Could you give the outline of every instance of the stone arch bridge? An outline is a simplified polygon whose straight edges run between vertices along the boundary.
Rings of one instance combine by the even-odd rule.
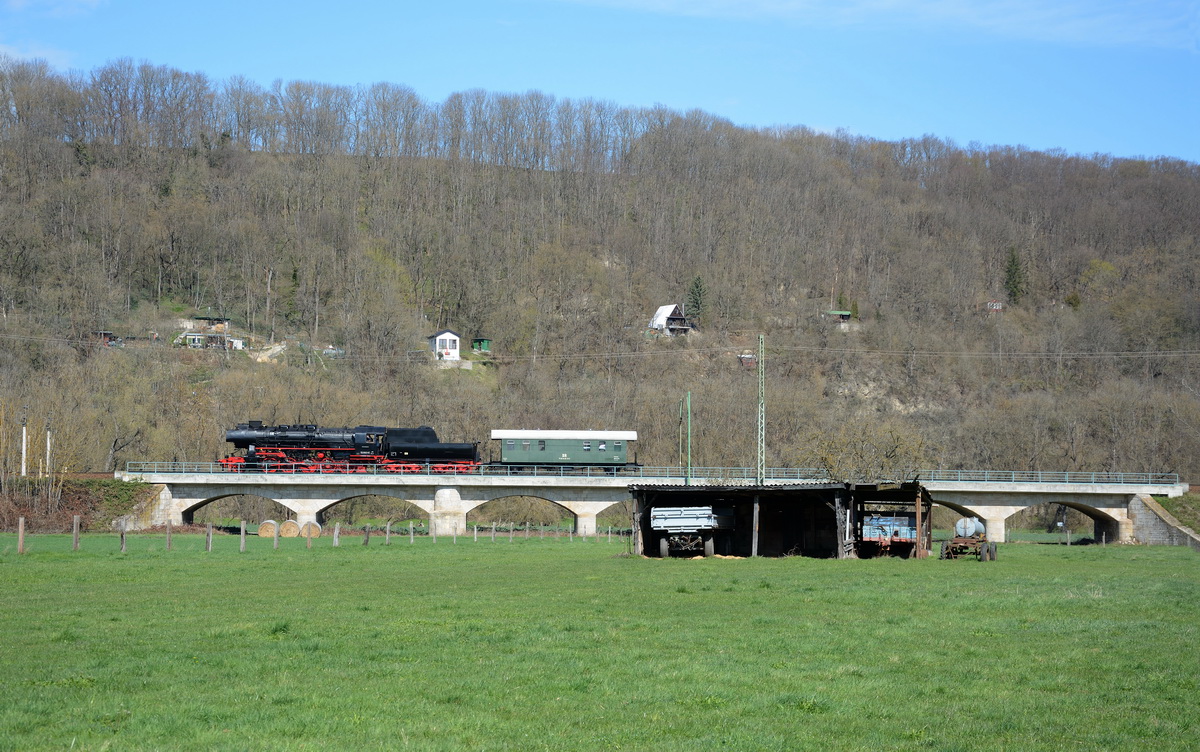
[[[196,510],[213,501],[233,495],[254,495],[274,500],[294,514],[297,522],[321,522],[325,510],[341,502],[368,495],[402,499],[428,513],[434,533],[444,535],[465,532],[468,512],[492,500],[513,496],[530,496],[552,501],[574,514],[577,534],[588,535],[596,533],[596,515],[608,507],[630,499],[630,484],[753,485],[753,472],[744,468],[700,468],[688,475],[679,467],[640,468],[639,472],[614,476],[599,472],[584,475],[551,473],[533,475],[484,472],[459,475],[321,474],[227,473],[214,463],[130,463],[127,469],[116,473],[116,478],[158,485],[159,493],[149,505],[126,522],[135,527],[189,523]],[[1174,474],[1069,473],[931,471],[917,476],[935,502],[966,516],[983,519],[990,539],[1004,542],[1006,519],[1024,508],[1054,502],[1076,509],[1095,520],[1095,535],[1111,542],[1152,541],[1162,525],[1151,496],[1179,496],[1189,489]],[[769,469],[765,484],[829,483],[817,471],[801,469]]]

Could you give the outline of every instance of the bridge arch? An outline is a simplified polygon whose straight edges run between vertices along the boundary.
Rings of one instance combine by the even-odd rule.
[[[541,526],[552,525],[558,528],[563,517],[568,517],[574,522],[576,515],[568,507],[545,495],[507,494],[482,501],[466,510],[467,523],[493,523],[507,522],[532,523]]]
[[[1103,541],[1115,542],[1120,540],[1121,528],[1121,520],[1104,510],[1077,500],[1063,499],[1044,501],[1030,505],[1010,515],[1010,519],[1019,514],[1054,504],[1074,510],[1082,514],[1092,522],[1092,530],[1086,532],[1091,534],[1086,536],[1084,530],[1072,530],[1073,533],[1077,533],[1079,538],[1088,537],[1098,542]]]
[[[350,517],[391,517],[389,511],[397,514],[410,513],[405,519],[415,516],[428,517],[430,510],[430,503],[389,489],[369,489],[362,493],[353,493],[330,500],[323,506],[316,510],[317,521],[324,526],[330,518],[339,516],[340,511],[347,519],[347,525],[355,521]],[[366,502],[367,509],[354,509],[354,505],[359,502]],[[381,500],[372,504],[370,500]]]
[[[242,497],[250,499],[257,499],[270,504],[276,511],[268,512],[264,510],[257,514],[248,514],[240,511],[235,515],[256,523],[261,522],[265,519],[293,519],[296,515],[296,510],[288,504],[286,499],[280,499],[264,494],[256,493],[236,492],[238,493],[223,493],[197,500],[190,500],[184,504],[180,510],[180,516],[182,523],[187,525],[196,524],[196,514],[214,505],[218,505],[224,500]],[[262,519],[249,519],[253,517],[262,517]]]

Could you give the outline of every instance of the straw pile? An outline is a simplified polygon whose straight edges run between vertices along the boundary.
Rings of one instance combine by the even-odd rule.
[[[281,537],[288,538],[298,537],[300,534],[300,525],[294,520],[286,520],[281,523],[279,532]]]
[[[319,538],[322,533],[322,528],[320,524],[315,522],[306,522],[300,529],[300,537],[305,537]]]
[[[274,537],[278,524],[275,520],[264,520],[258,527],[257,533],[259,537]]]

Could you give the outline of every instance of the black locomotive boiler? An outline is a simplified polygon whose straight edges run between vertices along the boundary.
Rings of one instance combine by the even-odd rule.
[[[325,428],[310,424],[266,426],[260,421],[249,421],[226,432],[226,440],[242,453],[222,458],[219,463],[228,471],[297,472],[330,473],[349,472],[424,473],[453,473],[470,472],[479,466],[478,444],[441,442],[433,428],[426,426],[415,428],[390,428],[362,425],[352,428]]]

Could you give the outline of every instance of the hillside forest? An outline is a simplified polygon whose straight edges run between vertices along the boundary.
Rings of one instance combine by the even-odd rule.
[[[132,460],[212,461],[227,453],[223,432],[240,421],[432,427],[447,441],[487,442],[491,428],[633,429],[639,431],[638,461],[652,466],[680,463],[680,401],[691,392],[694,466],[755,466],[758,376],[740,360],[765,336],[767,466],[823,467],[840,479],[887,478],[927,468],[1177,473],[1200,478],[1200,165],[1167,157],[1127,158],[953,142],[930,135],[895,141],[801,127],[746,129],[701,112],[472,90],[429,103],[403,85],[333,86],[304,80],[261,86],[120,59],[88,72],[58,73],[44,62],[0,58],[0,480],[15,473],[21,420],[30,427],[29,455],[40,470],[49,425],[54,471],[108,473]],[[224,317],[250,342],[247,352],[173,347],[181,318]],[[471,370],[438,368],[425,338],[443,328],[493,341]],[[680,304],[698,328],[686,337],[647,337],[649,317],[664,304]],[[125,347],[104,347],[92,332],[121,335]],[[253,357],[275,345],[273,360]]]

